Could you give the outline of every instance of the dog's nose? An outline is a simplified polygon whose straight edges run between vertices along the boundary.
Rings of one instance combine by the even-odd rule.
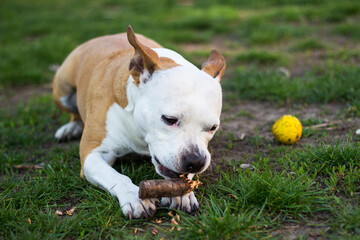
[[[200,171],[204,166],[206,162],[206,156],[201,155],[192,153],[190,153],[185,155],[184,154],[182,161],[183,159],[183,167],[186,173],[196,173]]]

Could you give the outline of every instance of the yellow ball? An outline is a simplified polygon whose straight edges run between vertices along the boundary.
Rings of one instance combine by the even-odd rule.
[[[296,117],[289,115],[284,115],[284,116],[277,120],[274,124],[272,128],[272,131],[275,139],[279,142],[285,144],[291,144],[295,143],[301,138],[302,132],[302,127],[301,123]]]

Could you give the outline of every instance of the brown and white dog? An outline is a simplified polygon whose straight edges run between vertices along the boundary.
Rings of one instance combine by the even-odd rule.
[[[71,121],[57,130],[55,137],[61,141],[79,137],[82,135],[80,145],[81,171],[80,175],[93,184],[107,190],[119,200],[123,213],[130,218],[151,217],[159,204],[159,199],[140,200],[138,196],[138,186],[134,185],[130,178],[116,171],[112,166],[116,159],[128,153],[133,152],[150,156],[158,174],[166,178],[173,178],[186,173],[189,178],[206,170],[210,163],[211,157],[207,147],[219,126],[222,103],[222,95],[220,81],[224,73],[226,65],[223,56],[215,50],[211,51],[209,59],[205,62],[200,70],[177,53],[161,46],[157,43],[141,35],[135,34],[129,25],[127,33],[100,37],[89,41],[76,48],[66,59],[56,73],[53,84],[53,95],[55,103],[59,108],[72,114]],[[189,212],[198,210],[198,202],[192,191],[184,196],[161,199],[161,205]]]

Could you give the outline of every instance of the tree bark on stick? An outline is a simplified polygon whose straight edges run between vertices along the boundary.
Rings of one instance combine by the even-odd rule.
[[[196,188],[201,184],[200,181],[193,181],[186,178],[174,178],[176,179],[164,180],[145,180],[140,183],[139,188],[139,198],[144,199],[152,198],[167,197],[183,196],[185,194],[191,192],[195,188]]]

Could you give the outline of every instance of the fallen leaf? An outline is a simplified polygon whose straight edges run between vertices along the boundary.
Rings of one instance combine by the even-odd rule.
[[[138,228],[135,228],[133,233],[136,234],[138,233]]]
[[[154,235],[158,234],[158,230],[156,228],[152,230],[152,234]]]
[[[30,218],[27,219],[27,220],[30,225],[32,223]]]
[[[171,217],[175,217],[174,216],[172,212],[171,210],[169,213],[168,211],[168,215]]]
[[[175,217],[179,222],[180,220],[180,215],[176,213]]]

